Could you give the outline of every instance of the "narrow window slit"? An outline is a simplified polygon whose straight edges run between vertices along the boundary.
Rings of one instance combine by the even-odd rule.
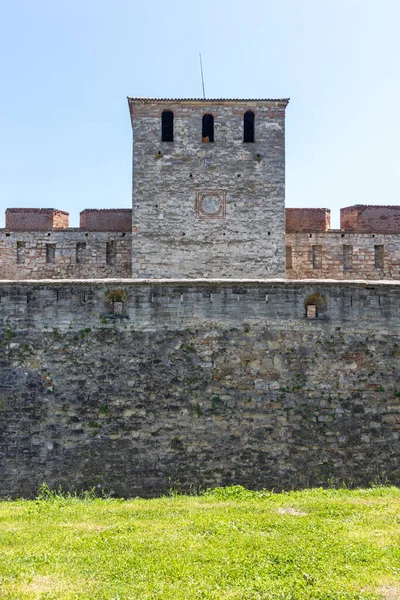
[[[320,245],[313,245],[312,248],[312,265],[313,269],[321,269],[322,267],[322,246]]]
[[[255,121],[255,115],[252,111],[248,111],[244,114],[243,125],[244,136],[243,139],[244,143],[254,143],[255,139],[254,133],[256,128],[254,127]]]
[[[25,247],[26,245],[24,241],[17,241],[17,264],[24,264],[25,262]]]
[[[375,268],[378,269],[383,269],[384,267],[384,245],[376,245],[374,246],[375,256]]]
[[[55,262],[55,255],[56,245],[54,244],[46,244],[46,263],[49,264],[54,264]]]
[[[172,111],[166,110],[163,111],[161,120],[162,122],[162,142],[173,142],[174,134],[174,115]],[[161,152],[158,153],[161,155]]]
[[[343,245],[343,269],[346,270],[351,270],[353,266],[353,246],[351,245]]]
[[[292,251],[292,246],[288,245],[286,245],[286,267],[287,269],[291,269],[293,268]]]
[[[86,243],[84,242],[78,242],[76,245],[76,263],[79,264],[83,263],[85,259],[86,247]]]
[[[106,264],[113,266],[117,265],[116,264],[117,252],[116,244],[114,240],[107,242],[106,249]]]
[[[212,114],[204,114],[202,120],[202,143],[210,143],[214,142],[214,118]]]

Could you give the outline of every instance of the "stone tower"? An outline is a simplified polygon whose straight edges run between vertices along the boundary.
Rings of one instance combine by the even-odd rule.
[[[285,138],[284,131],[285,109],[289,100],[173,99],[128,98],[133,134],[133,209],[132,276],[137,278],[285,278]]]

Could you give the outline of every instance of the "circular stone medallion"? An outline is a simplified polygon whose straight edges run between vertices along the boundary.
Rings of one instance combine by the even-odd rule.
[[[213,216],[217,215],[221,212],[222,208],[222,199],[217,195],[203,195],[200,201],[200,211],[204,214],[208,216]]]

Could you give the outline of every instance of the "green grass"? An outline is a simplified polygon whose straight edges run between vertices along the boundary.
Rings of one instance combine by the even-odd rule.
[[[323,600],[400,599],[400,489],[391,487],[377,487],[366,490],[310,490],[277,494],[268,492],[249,492],[240,487],[218,489],[201,496],[173,496],[150,500],[95,499],[89,494],[80,498],[53,494],[44,489],[38,499],[0,502],[0,599],[43,599],[176,600],[207,599]]]

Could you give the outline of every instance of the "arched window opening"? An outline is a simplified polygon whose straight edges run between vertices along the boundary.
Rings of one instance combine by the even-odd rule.
[[[305,299],[304,304],[307,319],[308,318],[326,318],[327,306],[327,302],[325,297],[317,293],[316,293],[309,296]]]
[[[173,134],[174,116],[172,111],[167,110],[162,112],[162,142],[173,142]]]
[[[254,139],[255,127],[255,114],[251,111],[247,111],[244,115],[244,136],[243,141],[246,143],[252,143],[256,140]]]
[[[202,142],[206,143],[210,142],[214,142],[214,118],[212,114],[204,114],[202,120]]]

